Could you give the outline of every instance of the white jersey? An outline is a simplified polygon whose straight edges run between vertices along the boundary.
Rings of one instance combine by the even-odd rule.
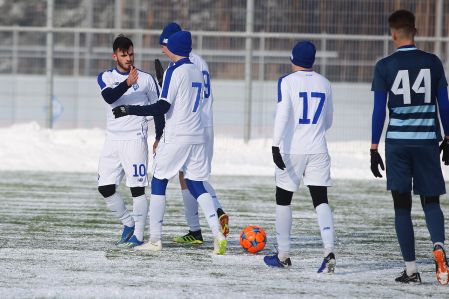
[[[166,114],[166,122],[164,132],[164,139],[165,143],[200,144],[205,143],[204,125],[201,120],[201,106],[203,99],[203,87],[204,83],[202,74],[196,66],[192,64],[187,57],[178,61],[173,65],[168,68],[164,74],[163,86],[160,98],[160,100],[164,100],[171,104],[169,111]]]
[[[130,115],[116,119],[112,112],[112,108],[122,105],[149,105],[157,102],[160,93],[158,85],[153,77],[149,74],[142,71],[138,70],[138,81],[132,86],[117,100],[111,104],[106,103],[107,109],[106,139],[115,140],[130,140],[147,137],[147,130],[148,128],[147,117]],[[114,88],[122,82],[127,79],[129,73],[123,73],[114,68],[98,75],[97,81],[102,91],[107,88]]]
[[[273,146],[279,146],[281,153],[290,154],[312,154],[327,153],[327,147],[325,133],[332,125],[333,106],[330,82],[324,76],[312,71],[298,71],[280,78],[278,82],[278,101],[276,113],[274,129]]]
[[[211,87],[211,83],[209,69],[207,64],[204,59],[200,56],[194,53],[190,53],[189,60],[203,73],[204,89],[204,98],[202,106],[202,111],[201,109],[202,114],[201,116],[204,127],[213,127],[213,113],[212,109],[213,103],[213,97]]]

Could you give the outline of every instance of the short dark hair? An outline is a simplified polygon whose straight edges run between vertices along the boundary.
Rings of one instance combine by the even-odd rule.
[[[394,12],[389,16],[388,21],[390,29],[398,30],[401,31],[408,36],[416,33],[415,22],[415,17],[413,13],[407,10],[398,10]]]
[[[116,37],[113,43],[113,52],[116,52],[119,48],[119,50],[126,51],[131,47],[133,47],[133,44],[131,40],[127,37],[121,34],[120,35]]]

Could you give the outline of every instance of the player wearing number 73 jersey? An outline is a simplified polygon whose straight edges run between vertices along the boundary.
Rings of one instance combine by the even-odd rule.
[[[411,218],[412,200],[411,191],[420,196],[423,209],[433,245],[437,279],[442,284],[448,284],[448,271],[444,248],[444,219],[439,202],[439,196],[445,193],[445,185],[440,165],[438,143],[441,139],[440,126],[438,115],[439,110],[446,137],[442,144],[444,163],[449,163],[447,156],[449,132],[449,106],[446,80],[442,64],[437,56],[417,49],[414,43],[415,27],[415,17],[410,11],[398,10],[389,17],[389,22],[392,39],[397,49],[393,54],[380,60],[375,67],[372,89],[374,93],[374,108],[372,122],[371,168],[374,176],[381,177],[378,167],[385,168],[377,150],[385,118],[385,109],[388,97],[389,121],[385,142],[387,177],[387,189],[391,191],[394,203],[396,232],[406,268],[396,281],[404,283],[421,281],[416,265],[414,232]]]
[[[205,129],[206,143],[205,141],[206,153],[210,170],[213,156],[214,137],[213,118],[213,95],[211,89],[211,83],[209,69],[207,63],[197,54],[191,52],[188,59],[202,72],[204,80],[204,98],[201,107],[201,119]],[[185,215],[189,228],[189,232],[184,235],[175,237],[173,241],[177,242],[191,244],[203,244],[203,239],[199,220],[198,205],[197,201],[189,191],[185,181],[182,169],[179,174],[179,179],[184,203]],[[208,181],[204,181],[204,186],[207,192],[211,194],[221,227],[223,233],[226,237],[229,232],[229,218],[222,208],[221,204],[213,187]],[[167,55],[167,42],[171,35],[182,30],[179,24],[175,23],[169,23],[164,28],[160,36],[160,41],[162,52]]]
[[[203,93],[203,73],[188,59],[191,49],[191,33],[186,31],[180,31],[168,37],[167,50],[167,56],[175,63],[167,69],[164,75],[162,92],[159,101],[155,104],[144,106],[120,106],[113,109],[113,113],[117,117],[129,115],[157,115],[166,114],[166,124],[162,143],[157,146],[153,167],[153,177],[151,185],[150,216],[150,240],[147,244],[137,247],[138,250],[144,250],[157,251],[162,249],[161,237],[166,198],[165,194],[168,181],[178,174],[179,170],[183,169],[187,187],[196,200],[206,216],[207,221],[215,238],[214,249],[214,254],[225,254],[227,241],[220,229],[217,215],[211,195],[205,190],[204,183],[209,177],[210,169],[206,153],[204,125],[201,118],[201,109]]]
[[[315,46],[310,42],[300,42],[293,48],[291,57],[293,73],[280,78],[278,82],[278,101],[275,120],[272,152],[275,164],[276,188],[276,235],[279,253],[272,256],[267,256],[263,259],[267,265],[275,267],[287,267],[291,265],[290,256],[290,237],[292,222],[292,212],[291,203],[293,194],[299,186],[301,179],[308,186],[318,218],[319,225],[324,247],[324,260],[317,272],[333,272],[335,264],[334,245],[335,238],[332,212],[328,204],[327,187],[332,185],[330,174],[330,159],[327,148],[325,133],[332,125],[333,110],[331,86],[326,78],[312,70],[312,66],[315,59]]]

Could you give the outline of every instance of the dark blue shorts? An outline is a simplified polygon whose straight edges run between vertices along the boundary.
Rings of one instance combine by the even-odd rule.
[[[390,143],[385,144],[386,159],[387,190],[397,191],[401,193],[411,192],[413,183],[413,190],[414,194],[426,196],[438,196],[446,193],[445,188],[445,184],[441,169],[440,158],[438,143],[422,145],[406,145]]]

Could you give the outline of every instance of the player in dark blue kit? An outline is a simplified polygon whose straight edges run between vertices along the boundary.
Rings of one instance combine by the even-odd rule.
[[[440,125],[437,111],[439,111],[445,135],[440,147],[445,165],[449,165],[449,105],[446,79],[442,63],[436,55],[419,50],[414,44],[415,28],[415,17],[410,11],[398,10],[388,18],[392,39],[397,49],[393,54],[378,61],[375,67],[372,88],[374,92],[374,107],[372,120],[371,169],[375,177],[382,177],[378,167],[384,170],[384,165],[377,148],[382,132],[386,114],[385,109],[388,97],[389,121],[385,143],[387,188],[392,194],[395,212],[395,225],[397,236],[406,267],[402,274],[395,281],[403,283],[422,283],[416,265],[414,232],[411,218],[412,198],[411,191],[420,196],[428,230],[434,247],[433,252],[436,268],[437,281],[442,284],[448,284],[448,267],[444,246],[445,237],[444,226],[444,218],[439,201],[440,195],[445,194],[445,185],[440,164],[438,144],[441,140]]]

